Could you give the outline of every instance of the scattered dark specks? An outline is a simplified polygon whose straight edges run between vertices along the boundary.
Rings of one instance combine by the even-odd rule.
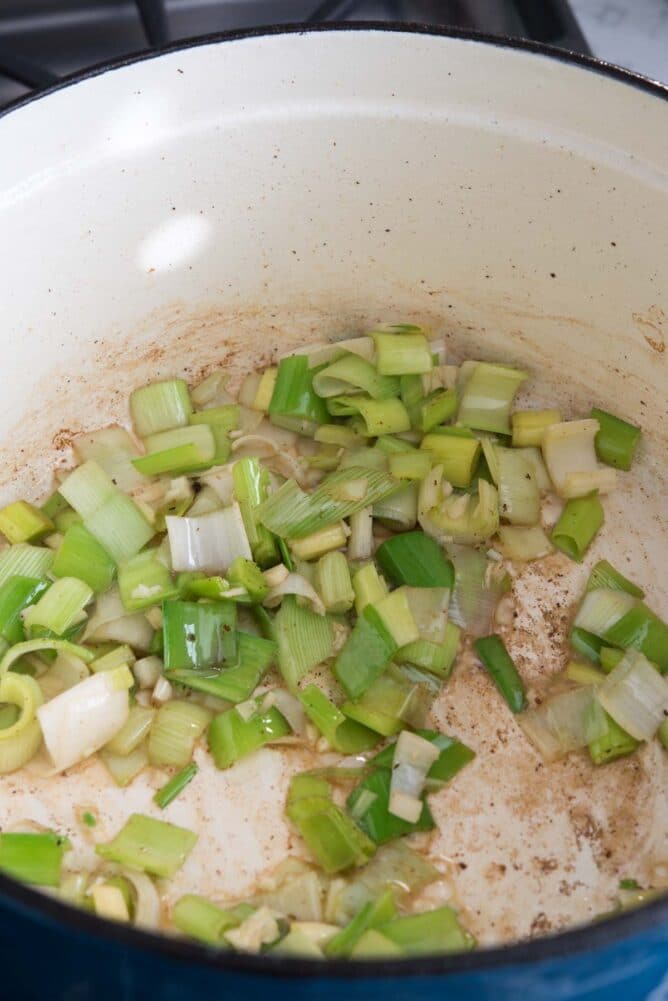
[[[391,231],[391,229],[389,228],[385,228],[385,232],[387,233],[390,233]]]
[[[552,272],[550,272],[550,277],[554,279],[555,277],[556,279],[556,273]]]
[[[177,68],[177,72],[182,75],[184,74],[184,72],[181,68]]]
[[[616,241],[610,241],[610,245],[613,247],[616,247],[617,245]]]

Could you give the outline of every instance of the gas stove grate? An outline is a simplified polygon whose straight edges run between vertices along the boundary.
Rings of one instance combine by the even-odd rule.
[[[0,9],[0,106],[18,95],[16,87],[41,90],[69,73],[142,49],[157,50],[172,42],[219,30],[289,22],[321,23],[336,20],[372,20],[419,23],[481,30],[493,34],[523,37],[588,54],[588,45],[566,0],[445,0],[251,0],[56,0],[22,0],[16,3],[13,18]]]

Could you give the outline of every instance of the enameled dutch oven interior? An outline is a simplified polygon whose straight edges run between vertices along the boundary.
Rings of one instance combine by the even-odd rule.
[[[459,37],[370,29],[271,33],[208,42],[109,70],[20,107],[0,120],[0,215],[5,373],[0,409],[1,496],[39,498],[48,488],[52,467],[70,462],[69,440],[79,430],[127,420],[127,394],[138,384],[175,373],[193,379],[224,363],[235,378],[298,344],[353,335],[384,319],[424,322],[446,335],[453,360],[479,356],[528,366],[534,375],[526,400],[560,405],[567,416],[583,416],[596,404],[643,424],[645,436],[637,469],[606,502],[606,530],[590,556],[609,558],[643,584],[657,613],[668,614],[662,501],[667,487],[666,340],[668,333],[668,168],[666,91],[591,64]],[[438,800],[439,835],[433,849],[448,873],[448,886],[485,946],[585,921],[607,908],[621,874],[652,880],[668,860],[664,757],[656,747],[595,772],[579,759],[540,769],[492,690],[469,663],[457,672],[437,706],[437,720],[480,751],[475,766]],[[201,830],[200,845],[172,891],[212,891],[211,858],[222,859],[213,881],[219,894],[248,892],[258,874],[293,847],[280,818],[286,781],[300,761],[266,750],[229,777],[207,767],[169,817]],[[94,763],[55,783],[18,775],[0,785],[0,825],[26,817],[69,830],[82,843],[74,811],[86,799],[102,819],[95,838],[111,835],[129,813],[150,803],[150,781],[142,778],[120,794]],[[533,684],[563,664],[563,636],[588,568],[550,564],[523,572],[516,585],[517,640],[523,672]],[[569,947],[586,948],[667,917],[665,904],[582,931],[468,958],[434,959],[435,970],[524,959]],[[59,917],[59,906],[1,879],[6,895]],[[141,935],[152,947],[203,959],[203,949]],[[129,933],[69,911],[63,920],[95,926],[117,939]],[[255,959],[219,957],[220,965],[253,966]],[[226,805],[220,815],[211,815],[211,799]]]

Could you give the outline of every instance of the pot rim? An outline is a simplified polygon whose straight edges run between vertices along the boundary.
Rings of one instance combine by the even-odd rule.
[[[401,959],[388,964],[386,960],[319,960],[228,953],[200,943],[109,921],[56,899],[0,873],[0,907],[4,898],[27,917],[48,922],[77,934],[84,934],[125,949],[146,950],[174,961],[197,964],[220,970],[284,979],[299,978],[355,979],[449,975],[492,970],[550,960],[567,959],[576,954],[610,946],[626,938],[668,924],[668,896],[610,918],[526,942],[487,948],[468,953]],[[72,74],[45,89],[22,96],[0,110],[0,119],[37,101],[111,70],[192,48],[259,37],[325,32],[370,31],[425,35],[473,41],[505,49],[525,51],[603,75],[668,102],[668,85],[598,58],[565,50],[543,43],[451,27],[437,27],[423,24],[367,21],[333,22],[318,24],[280,24],[207,34],[176,42],[154,50],[144,50],[92,66],[83,72]]]

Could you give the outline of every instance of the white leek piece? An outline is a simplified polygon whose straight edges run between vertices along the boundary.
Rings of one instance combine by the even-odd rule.
[[[370,559],[373,551],[373,528],[372,507],[366,507],[354,513],[350,518],[351,535],[348,541],[348,557],[350,561]]]
[[[239,952],[258,953],[263,946],[269,945],[280,937],[280,929],[278,921],[282,919],[282,914],[263,905],[236,928],[230,929],[225,933],[225,937]]]
[[[307,354],[310,368],[333,362],[348,352],[352,353],[368,361],[372,360],[375,350],[375,346],[371,337],[365,336],[347,339],[329,344],[304,345],[289,352],[287,356],[298,354]]]
[[[156,930],[160,925],[160,899],[154,883],[147,874],[128,868],[124,868],[121,875],[132,884],[135,890],[134,925],[140,927]]]
[[[295,595],[303,599],[318,615],[325,615],[325,607],[320,597],[312,585],[301,575],[297,573],[289,573],[281,582],[274,586],[264,599],[263,603],[265,607],[272,608],[280,604],[286,595]]]
[[[124,666],[113,670],[92,675],[38,708],[37,715],[47,749],[57,770],[61,771],[74,765],[94,753],[115,736],[127,720],[129,712],[128,690],[134,682],[130,669]]]
[[[130,915],[124,895],[119,887],[103,883],[98,883],[91,889],[95,912],[99,916],[111,920],[126,922],[130,922]]]
[[[130,492],[143,483],[146,479],[132,466],[132,459],[139,457],[141,453],[134,440],[124,428],[115,426],[77,435],[71,443],[76,457],[81,463],[91,460],[97,463],[118,487],[125,492]]]
[[[606,633],[634,607],[638,604],[638,599],[624,591],[602,588],[597,588],[585,594],[574,621],[574,626],[601,637],[605,637]]]
[[[447,623],[450,592],[449,588],[429,587],[406,587],[402,588],[406,596],[410,610],[419,632],[419,639],[440,645],[444,642]]]
[[[518,716],[518,721],[527,736],[546,760],[551,761],[584,747],[603,736],[607,729],[606,717],[596,697],[596,689],[593,685],[575,689],[547,700],[538,707],[527,711]]]
[[[505,556],[512,560],[529,561],[541,558],[553,551],[553,547],[543,528],[539,525],[529,526],[519,526],[501,525],[498,531],[499,547]]]
[[[643,654],[635,650],[627,650],[624,656],[598,689],[599,700],[607,712],[625,731],[638,740],[648,740],[652,738],[665,718],[668,711],[668,683],[651,664]]]
[[[199,570],[211,573],[225,572],[238,556],[252,561],[252,554],[239,505],[235,503],[227,508],[194,518],[167,516],[166,521],[173,569],[177,572]]]
[[[113,588],[98,596],[94,611],[89,620],[85,634],[85,641],[102,642],[115,642],[128,645],[134,649],[142,651],[148,650],[154,632],[144,614],[140,612],[127,614],[117,588]]]
[[[498,467],[498,475],[499,509],[501,518],[515,525],[536,525],[540,517],[540,496],[539,489],[532,466],[525,455],[518,450],[496,446],[495,450]]]
[[[399,735],[394,752],[388,812],[410,823],[417,823],[423,807],[421,798],[427,773],[439,755],[439,750],[433,744],[416,734],[404,730]]]
[[[599,430],[599,423],[595,420],[587,419],[576,421],[564,422],[550,426],[544,431],[542,445],[543,456],[550,476],[557,492],[564,498],[571,498],[583,496],[595,490],[605,494],[616,486],[616,472],[613,468],[599,466],[595,450],[595,437]]]

